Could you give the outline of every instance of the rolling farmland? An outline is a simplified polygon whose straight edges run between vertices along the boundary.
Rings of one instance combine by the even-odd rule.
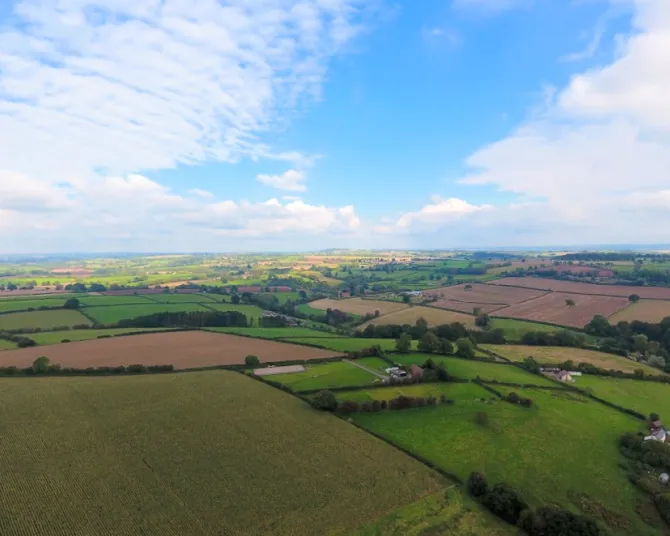
[[[363,330],[368,324],[377,325],[384,325],[395,324],[402,325],[407,324],[414,325],[419,318],[424,318],[430,326],[433,326],[455,322],[461,322],[469,328],[475,328],[475,317],[474,316],[463,313],[444,310],[433,307],[416,306],[408,308],[373,319],[363,325],[359,326],[358,330]]]
[[[549,323],[573,327],[583,328],[597,313],[607,317],[626,307],[629,303],[627,298],[622,297],[573,294],[565,294],[557,292],[552,292],[541,297],[494,311],[491,316],[509,317]],[[566,300],[573,300],[575,305],[570,307],[566,305]]]
[[[101,306],[97,307],[87,307],[85,310],[86,314],[92,318],[98,323],[103,324],[113,324],[121,320],[134,318],[147,315],[164,312],[203,312],[208,310],[197,304],[162,304],[147,302],[146,304]]]
[[[455,308],[450,305],[462,304],[470,305],[469,312],[474,307],[482,307],[483,312],[487,312],[507,306],[542,296],[546,292],[529,289],[505,287],[482,284],[472,284],[469,290],[463,285],[448,287],[425,291],[424,294],[428,296],[437,296],[441,298],[431,305],[448,308]]]
[[[636,320],[653,323],[658,323],[665,318],[670,316],[670,301],[652,300],[640,300],[639,302],[630,304],[610,317],[609,320],[613,325],[621,321],[631,321]]]
[[[352,298],[342,300],[324,299],[308,303],[311,308],[323,311],[330,309],[337,309],[344,312],[361,316],[368,314],[375,314],[375,311],[379,311],[381,315],[390,314],[410,307],[406,304],[395,302],[377,301],[358,298]]]
[[[212,327],[205,330],[210,331],[241,335],[252,337],[267,339],[285,339],[308,338],[326,338],[330,339],[337,338],[342,338],[342,336],[332,332],[313,330],[308,328],[298,327],[274,328],[254,328],[232,327]]]
[[[76,325],[91,324],[90,320],[75,310],[53,310],[51,311],[39,311],[12,313],[4,314],[0,315],[0,331],[7,330],[15,330],[25,328],[32,328],[49,329],[60,326],[71,326]]]
[[[289,386],[295,391],[301,391],[315,389],[327,389],[332,387],[368,385],[379,381],[377,377],[370,373],[345,361],[335,361],[337,362],[317,364],[308,366],[306,372],[273,375],[271,379]]]
[[[0,312],[21,311],[32,309],[37,309],[41,307],[46,307],[50,308],[63,306],[66,300],[65,298],[61,299],[36,299],[30,300],[24,299],[0,300]]]
[[[287,360],[303,360],[338,356],[342,353],[280,342],[201,331],[185,331],[183,332],[153,333],[133,336],[91,340],[54,345],[48,348],[36,347],[4,351],[0,363],[4,366],[28,367],[37,356],[46,355],[52,362],[67,367],[79,368],[139,364],[150,365],[173,364],[177,369],[207,367],[222,365],[243,364],[246,355],[257,355],[262,362],[269,362]]]
[[[206,534],[292,535],[301,536],[347,532],[390,511],[438,491],[443,483],[434,472],[398,451],[341,420],[313,410],[299,400],[234,372],[213,371],[196,373],[114,378],[55,378],[0,381],[5,428],[0,450],[3,462],[0,466],[0,533],[87,536],[125,535],[170,536],[200,536]],[[337,470],[345,464],[356,470]]]
[[[557,292],[561,292],[579,294],[591,294],[595,295],[627,297],[633,294],[636,294],[645,299],[649,299],[670,300],[670,288],[660,287],[646,287],[615,285],[602,285],[549,279],[545,279],[534,277],[508,277],[489,282],[488,285],[499,285],[533,289],[550,290]]]
[[[61,343],[64,339],[72,342],[86,340],[95,339],[101,337],[110,337],[132,333],[148,333],[162,331],[162,328],[118,328],[116,329],[89,329],[56,331],[47,331],[39,333],[30,334],[29,337],[35,341],[39,345],[48,345]]]
[[[263,311],[262,309],[254,305],[235,304],[223,303],[210,303],[204,304],[200,305],[207,310],[213,310],[222,312],[235,311],[242,313],[250,320],[259,318]],[[179,307],[175,305],[174,307]]]

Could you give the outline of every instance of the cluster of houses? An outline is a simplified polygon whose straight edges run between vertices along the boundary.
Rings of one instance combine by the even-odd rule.
[[[575,383],[575,377],[582,376],[582,373],[578,371],[568,371],[558,368],[541,368],[540,371],[545,375],[552,378],[562,382],[566,382]]]
[[[423,368],[416,365],[412,364],[408,372],[398,366],[385,369],[385,371],[389,376],[389,380],[400,379],[404,379],[409,377],[414,378],[421,378],[424,372]]]

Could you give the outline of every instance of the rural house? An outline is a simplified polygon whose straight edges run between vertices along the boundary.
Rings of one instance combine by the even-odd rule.
[[[412,377],[416,379],[419,378],[423,377],[424,371],[424,369],[414,364],[410,367],[410,370],[409,372]]]

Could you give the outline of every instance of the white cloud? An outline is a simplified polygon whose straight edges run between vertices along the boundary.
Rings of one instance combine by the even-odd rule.
[[[302,166],[314,159],[297,151],[276,152],[262,141],[262,135],[280,121],[279,127],[302,100],[319,98],[329,58],[345,49],[363,27],[369,3],[362,0],[254,0],[204,1],[200,2],[140,0],[21,0],[15,5],[16,25],[0,30],[0,160],[5,168],[32,176],[60,180],[101,170],[122,173],[209,161],[234,162],[242,157],[280,159]]]
[[[189,193],[198,197],[206,199],[211,199],[215,197],[212,193],[206,190],[198,188],[193,188],[189,190]]]
[[[261,174],[257,175],[257,179],[260,183],[277,189],[289,191],[306,191],[306,186],[303,182],[306,178],[303,171],[291,169],[280,175],[275,175]]]
[[[443,42],[453,47],[456,47],[462,44],[462,38],[460,34],[453,30],[442,27],[422,27],[421,34],[423,39],[428,42]]]
[[[540,117],[521,125],[510,136],[480,149],[468,158],[467,164],[473,171],[461,181],[468,184],[491,185],[501,190],[516,193],[524,200],[524,211],[501,206],[489,224],[496,235],[507,236],[510,243],[603,243],[631,243],[667,241],[667,227],[670,223],[670,210],[659,210],[666,206],[670,164],[670,64],[670,3],[664,0],[638,1],[633,33],[624,41],[618,56],[612,63],[572,77],[569,85],[551,97]]]

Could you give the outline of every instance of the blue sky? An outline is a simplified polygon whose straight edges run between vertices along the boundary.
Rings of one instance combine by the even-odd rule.
[[[322,249],[327,247],[438,248],[668,242],[665,226],[670,223],[670,27],[670,3],[663,0],[423,0],[417,3],[376,0],[231,0],[188,2],[181,0],[0,0],[0,250],[8,252],[63,251],[201,251]]]

